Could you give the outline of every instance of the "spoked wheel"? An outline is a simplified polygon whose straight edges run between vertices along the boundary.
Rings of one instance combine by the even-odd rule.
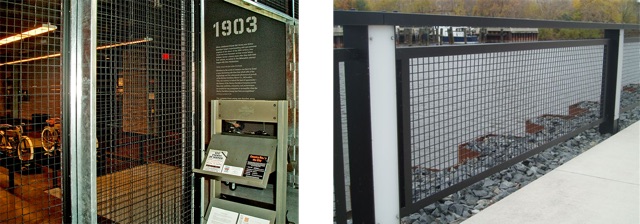
[[[18,158],[23,161],[26,161],[33,160],[34,156],[34,152],[33,145],[31,141],[27,136],[21,138],[17,148],[18,154]]]
[[[43,149],[47,152],[51,152],[55,149],[57,141],[58,136],[57,132],[54,128],[50,127],[46,127],[42,132],[42,143]]]

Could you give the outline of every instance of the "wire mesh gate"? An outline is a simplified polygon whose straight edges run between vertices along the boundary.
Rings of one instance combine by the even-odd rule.
[[[98,144],[97,211],[99,223],[137,223],[142,222],[165,223],[187,223],[194,220],[192,209],[193,182],[192,175],[194,144],[194,82],[193,59],[194,55],[193,36],[193,24],[194,6],[192,1],[142,1],[117,0],[113,1],[98,1],[97,99],[97,132]]]
[[[193,220],[192,184],[194,91],[193,50],[193,21],[194,7],[192,1],[98,1],[97,95],[98,209],[99,223],[145,221],[183,223]],[[0,43],[0,75],[2,79],[0,95],[0,136],[3,140],[0,152],[0,222],[17,222],[51,223],[62,222],[62,195],[60,174],[62,153],[60,136],[63,128],[60,124],[62,99],[62,73],[60,55],[62,44],[62,1],[0,1],[1,16]]]
[[[53,139],[43,148],[43,131],[55,131],[56,123],[48,125],[46,121],[51,118],[61,118],[61,65],[60,58],[62,26],[61,5],[60,0],[46,1],[9,1],[1,0],[0,6],[0,68],[0,223],[17,223],[30,222],[35,223],[62,222],[62,200],[59,171],[61,166],[60,148]]]

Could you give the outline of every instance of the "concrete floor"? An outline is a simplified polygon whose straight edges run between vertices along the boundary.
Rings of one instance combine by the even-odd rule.
[[[539,223],[578,223],[582,224],[613,223],[624,223],[635,224],[640,223],[640,187],[639,183],[640,171],[640,122],[636,122],[620,132],[512,194],[485,209],[463,222],[463,224],[488,223],[522,223],[526,224]]]

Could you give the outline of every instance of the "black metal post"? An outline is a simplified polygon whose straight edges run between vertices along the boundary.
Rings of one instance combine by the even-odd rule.
[[[370,95],[368,63],[368,26],[344,26],[344,32],[345,48],[353,48],[361,52],[363,57],[352,62],[345,69],[345,85],[347,108],[348,130],[350,167],[351,195],[353,223],[375,223],[372,151],[371,126]]]
[[[604,134],[605,133],[615,134],[619,129],[618,122],[615,117],[616,103],[618,65],[618,58],[620,38],[620,30],[614,29],[616,30],[607,29],[604,33],[604,37],[609,40],[609,44],[606,47],[604,54],[603,80],[602,84],[601,105],[601,116],[604,120],[602,124],[599,127],[599,131]]]
[[[64,0],[62,16],[63,17],[62,50],[61,54],[62,68],[62,117],[61,121],[62,129],[61,137],[62,147],[62,179],[61,184],[63,201],[62,201],[63,223],[72,223],[71,193],[71,159],[69,143],[70,143],[70,114],[71,108],[70,89],[71,85],[70,78],[70,70],[71,64],[70,59],[71,43],[70,39],[71,35],[71,7],[70,9],[71,0]]]
[[[409,79],[409,61],[405,58],[397,58],[396,63],[396,76],[397,106],[398,142],[398,146],[399,196],[400,201],[399,202],[400,208],[406,207],[408,203],[411,203],[412,192],[410,188],[412,179],[411,172],[411,157],[410,150],[406,150],[410,145],[410,105],[409,88],[410,90]]]

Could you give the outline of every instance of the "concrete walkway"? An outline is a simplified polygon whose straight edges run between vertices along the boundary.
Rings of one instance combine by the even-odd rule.
[[[463,224],[539,223],[541,224],[558,223],[601,224],[599,223],[634,224],[640,223],[640,186],[639,181],[640,171],[640,122],[636,122],[620,132],[510,195],[485,209],[463,222]]]

